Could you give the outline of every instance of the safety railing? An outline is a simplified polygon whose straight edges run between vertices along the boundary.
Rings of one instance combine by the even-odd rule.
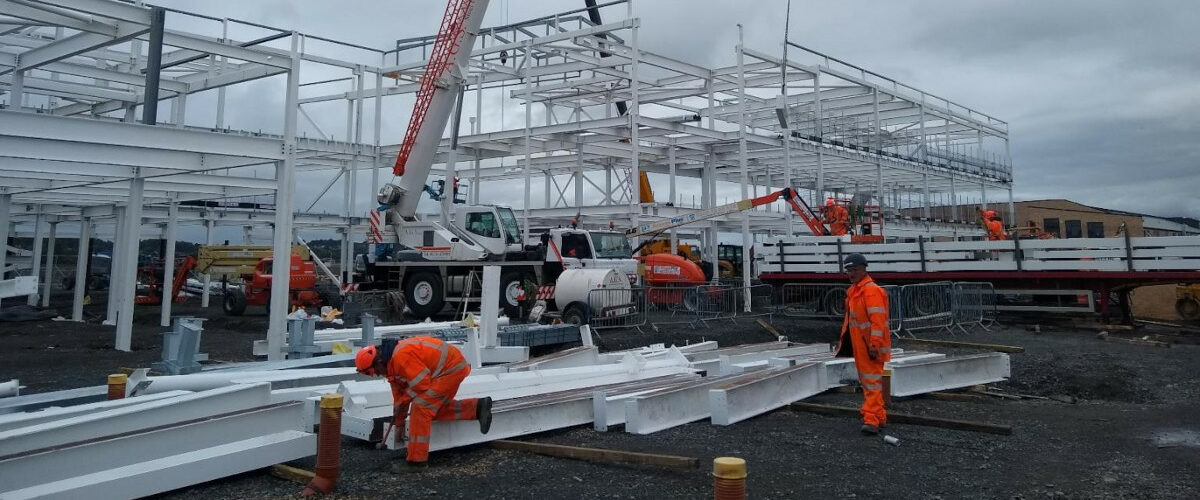
[[[793,317],[827,319],[841,321],[845,313],[846,291],[849,285],[844,283],[804,283],[802,284],[786,284],[780,287],[778,305],[780,314],[789,317]]]
[[[953,307],[953,283],[947,281],[904,285],[900,287],[902,323],[903,331],[910,333],[921,330],[931,330],[950,329],[954,324],[955,317]]]
[[[610,288],[595,289],[588,292],[588,308],[586,321],[593,329],[638,328],[646,324],[649,312],[647,305],[647,300],[650,290],[640,287]],[[573,311],[563,311],[565,320]]]
[[[902,296],[903,287],[894,285],[884,285],[882,288],[888,293],[889,330],[893,336],[898,336],[902,330],[903,326],[904,312]]]
[[[954,282],[951,296],[955,328],[965,333],[974,328],[980,328],[987,329],[987,325],[994,321],[994,314],[988,314],[988,309],[995,309],[995,291],[990,283],[980,282]]]
[[[737,316],[744,303],[745,288],[739,287],[734,287],[723,285],[700,285],[693,288],[685,297],[685,302],[694,305],[695,318],[698,322],[707,325],[708,321],[731,320]]]

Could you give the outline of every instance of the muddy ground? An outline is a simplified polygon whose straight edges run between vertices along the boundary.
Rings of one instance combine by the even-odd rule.
[[[1101,340],[1094,329],[1010,325],[966,334],[928,334],[924,337],[1024,346],[1025,352],[1011,355],[1013,380],[995,386],[1010,393],[1057,398],[1014,400],[984,397],[972,403],[915,398],[893,402],[893,411],[1012,425],[1013,435],[1005,436],[899,424],[890,425],[886,433],[901,439],[898,447],[859,434],[855,419],[779,410],[724,428],[703,421],[642,437],[618,431],[602,433],[583,427],[524,437],[533,441],[697,457],[703,465],[697,470],[680,471],[589,463],[479,446],[433,453],[431,470],[403,478],[386,472],[386,462],[399,457],[350,439],[344,441],[341,475],[333,498],[711,498],[710,459],[731,454],[748,460],[748,493],[755,498],[1198,498],[1200,490],[1200,377],[1194,367],[1200,358],[1200,347],[1180,344],[1165,348]],[[132,353],[112,351],[113,327],[99,325],[98,318],[84,324],[61,322],[0,323],[0,381],[19,377],[26,393],[98,384],[122,367],[140,367],[158,359],[161,340],[157,307],[138,307]],[[660,342],[675,343],[715,340],[728,345],[773,339],[751,319],[694,326],[673,325],[656,332],[619,331],[603,333],[601,347],[615,349]],[[205,312],[194,302],[176,307],[176,313],[209,316],[201,346],[216,361],[249,361],[251,341],[262,338],[267,317],[253,308],[242,318],[225,318],[216,304]],[[296,497],[301,487],[259,470],[161,495],[181,499]],[[793,342],[832,341],[837,325],[775,317],[770,322]],[[859,395],[828,393],[809,401],[854,406]],[[898,347],[964,353],[969,351],[919,346],[896,341]],[[88,312],[103,314],[103,302],[98,300]],[[1113,331],[1122,336],[1141,336],[1147,332]],[[292,464],[311,469],[312,458]]]

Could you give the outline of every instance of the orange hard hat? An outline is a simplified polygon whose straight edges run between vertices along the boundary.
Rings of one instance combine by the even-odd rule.
[[[377,347],[372,345],[373,346],[367,346],[359,350],[355,357],[355,365],[358,372],[367,375],[375,375],[373,366],[377,353]]]
[[[997,215],[995,211],[991,210],[987,210],[985,213],[985,217],[990,218],[995,218]]]
[[[826,200],[826,206],[834,206],[835,204],[835,203],[834,199],[830,198]]]

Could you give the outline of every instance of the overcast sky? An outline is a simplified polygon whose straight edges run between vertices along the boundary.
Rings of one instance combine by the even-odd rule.
[[[1190,1],[1021,0],[998,2],[905,1],[889,2],[859,0],[820,2],[795,0],[791,14],[791,40],[997,117],[1009,122],[1016,199],[1065,198],[1096,206],[1168,216],[1200,216],[1200,55],[1200,2]],[[786,0],[639,0],[634,3],[634,14],[642,19],[639,43],[643,49],[710,67],[733,64],[738,22],[745,26],[747,47],[770,53],[780,52]],[[220,17],[232,17],[380,48],[392,46],[396,39],[433,33],[439,23],[445,3],[426,0],[205,1],[159,0],[158,4]],[[524,1],[492,0],[484,26],[546,15],[583,6],[582,0]],[[297,195],[304,209],[314,196]],[[399,143],[400,137],[384,136],[384,143]]]

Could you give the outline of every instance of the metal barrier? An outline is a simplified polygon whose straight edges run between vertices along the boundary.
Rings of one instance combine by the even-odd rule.
[[[646,288],[646,323],[657,332],[659,326],[670,324],[694,324],[697,319],[697,313],[700,309],[700,296],[693,286],[652,286]]]
[[[889,330],[892,335],[898,337],[903,327],[904,312],[902,296],[902,287],[895,285],[885,285],[882,287],[887,292],[888,298],[889,326]]]
[[[918,330],[933,329],[950,329],[954,323],[953,298],[953,282],[933,282],[927,283],[905,285],[901,286],[900,297],[902,324],[903,330],[911,333]]]
[[[971,328],[977,327],[986,329],[985,321],[994,322],[994,314],[988,315],[987,310],[995,308],[995,291],[990,283],[978,282],[957,282],[953,284],[952,305],[954,320],[954,326],[965,333]]]
[[[845,314],[846,291],[849,285],[842,283],[821,283],[809,284],[786,284],[781,287],[778,301],[780,313],[785,316],[793,317],[816,318],[841,321]]]
[[[606,288],[589,290],[587,299],[589,308],[587,322],[592,329],[639,328],[647,322],[648,311],[647,300],[650,290],[642,287],[632,287],[630,288]],[[564,310],[564,319],[573,312]]]
[[[685,303],[694,308],[695,320],[706,325],[708,321],[725,320],[733,320],[743,308],[741,307],[744,303],[745,289],[741,287],[733,287],[722,285],[699,285],[692,288],[684,297]]]

